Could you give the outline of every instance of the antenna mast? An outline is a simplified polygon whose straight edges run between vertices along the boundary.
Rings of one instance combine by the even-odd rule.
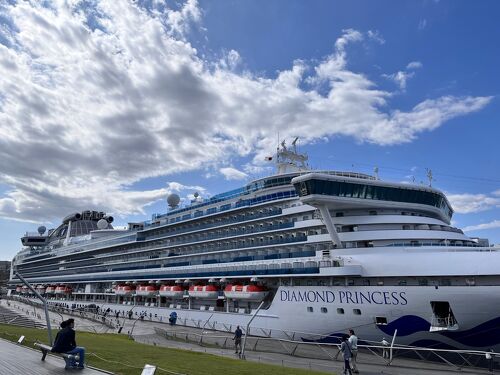
[[[431,169],[426,168],[427,176],[429,183],[429,187],[432,187],[433,176],[432,171]]]

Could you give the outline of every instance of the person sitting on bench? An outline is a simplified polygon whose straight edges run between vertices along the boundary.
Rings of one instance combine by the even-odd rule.
[[[85,348],[76,346],[74,324],[74,319],[69,319],[61,323],[61,329],[58,333],[54,344],[51,351],[57,353],[64,353],[74,355],[78,355],[79,357],[78,366],[74,358],[69,359],[66,368],[84,368]]]

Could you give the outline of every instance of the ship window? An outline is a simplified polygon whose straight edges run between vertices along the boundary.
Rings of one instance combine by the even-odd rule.
[[[359,309],[353,309],[354,316],[355,315],[361,315],[361,310]]]
[[[370,286],[370,280],[368,279],[364,279],[363,281],[363,285],[366,286]]]
[[[312,313],[313,311],[313,307],[312,306],[308,306],[307,309],[307,311]]]
[[[377,211],[369,211],[369,215],[377,215]]]
[[[418,282],[420,286],[427,286],[428,284],[428,280],[426,279],[419,279]]]
[[[338,217],[343,217],[344,215],[344,213],[342,212],[337,212],[335,216]]]
[[[405,286],[407,285],[407,281],[405,280],[400,280],[398,283],[399,286]]]
[[[387,325],[387,318],[385,317],[375,317],[375,321],[376,325]]]
[[[344,309],[342,308],[337,308],[337,313],[340,314],[344,314]]]
[[[323,313],[327,313],[328,311],[326,307],[321,307],[321,312]]]

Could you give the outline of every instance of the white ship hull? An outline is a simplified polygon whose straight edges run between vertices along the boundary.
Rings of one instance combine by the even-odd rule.
[[[296,340],[308,340],[326,342],[338,342],[338,337],[346,333],[349,328],[353,328],[360,339],[379,342],[384,338],[388,339],[393,336],[396,330],[396,344],[408,345],[485,350],[492,348],[496,351],[500,351],[500,300],[500,286],[448,287],[421,286],[363,287],[354,286],[342,287],[333,286],[319,287],[296,286],[279,288],[269,309],[260,312],[252,323],[251,330],[254,335],[270,335],[274,337],[289,339],[292,333]],[[215,324],[216,329],[224,329],[228,326],[246,326],[252,315],[226,312],[150,307],[141,306],[141,310],[163,317],[162,321],[166,322],[171,312],[176,311],[181,320],[196,321],[205,321],[210,317],[211,324]],[[453,310],[460,328],[456,331],[448,330],[429,332],[433,314],[430,301],[448,300],[454,306]],[[125,315],[131,307],[118,304],[103,304],[101,308],[122,311]],[[377,325],[375,321],[376,317],[386,317],[387,325]],[[69,302],[62,300],[54,300],[50,302]],[[344,313],[340,314],[336,309],[343,309]],[[358,309],[360,314],[354,313],[354,309]]]

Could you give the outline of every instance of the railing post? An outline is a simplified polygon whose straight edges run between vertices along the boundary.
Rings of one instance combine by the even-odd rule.
[[[46,299],[41,296],[20,274],[16,271],[14,271],[15,276],[19,278],[42,302],[44,307],[45,312],[46,320],[48,335],[49,345],[51,346],[53,345],[52,334],[51,330],[50,319],[48,311],[47,303]]]
[[[245,336],[243,340],[243,346],[241,352],[241,358],[244,359],[245,359],[245,352],[247,337],[249,333],[249,328],[251,323],[258,313],[264,304],[264,301],[262,301],[257,309],[247,324],[245,334]]]
[[[390,351],[389,362],[388,364],[391,364],[393,359],[393,348],[397,333],[397,329],[395,329],[391,343]]]

